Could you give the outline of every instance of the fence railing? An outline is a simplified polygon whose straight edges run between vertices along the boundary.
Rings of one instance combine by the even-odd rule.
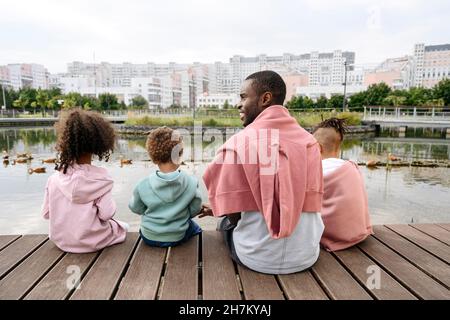
[[[222,118],[239,118],[239,110],[235,108],[229,109],[207,109],[203,108],[195,109],[168,109],[152,110],[145,109],[145,110],[140,109],[136,110],[131,109],[121,110],[113,110],[101,111],[102,114],[107,117],[119,117],[123,118],[148,116],[151,117],[195,117]],[[15,109],[8,109],[4,110],[0,110],[0,118],[56,118],[59,116],[60,110],[47,110],[43,112],[38,110],[32,111],[26,111]],[[289,109],[290,113],[293,115],[317,113],[338,113],[341,111],[331,108],[319,108],[314,109]]]
[[[364,107],[363,120],[419,120],[426,121],[441,120],[450,121],[450,107],[406,107],[402,106],[396,107],[374,106]]]

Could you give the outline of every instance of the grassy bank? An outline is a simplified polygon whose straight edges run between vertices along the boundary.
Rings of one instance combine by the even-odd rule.
[[[354,112],[345,112],[335,113],[331,112],[311,113],[302,112],[300,113],[294,113],[293,115],[302,127],[313,127],[322,121],[331,117],[346,118],[347,120],[347,124],[353,126],[361,125],[361,114]],[[194,118],[192,117],[162,117],[144,116],[142,117],[137,117],[129,118],[125,123],[126,125],[147,126],[167,126],[171,127],[180,126],[194,126]],[[195,121],[201,121],[203,127],[241,127],[242,123],[238,117],[234,118],[225,118],[205,116],[197,116]]]

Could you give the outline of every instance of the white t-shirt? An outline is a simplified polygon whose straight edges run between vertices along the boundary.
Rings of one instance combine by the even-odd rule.
[[[306,269],[310,267],[317,261],[320,251],[320,241],[324,228],[320,213],[316,213],[304,212],[300,215],[300,219],[293,233],[288,237],[279,239],[275,239],[270,236],[264,217],[261,213],[255,211],[251,212],[243,212],[239,221],[233,232],[233,240],[236,252],[241,262],[249,268],[259,272],[271,274],[284,274],[298,272]]]
[[[325,176],[331,173],[343,165],[346,161],[342,159],[336,158],[329,158],[322,160],[323,174],[323,176]]]

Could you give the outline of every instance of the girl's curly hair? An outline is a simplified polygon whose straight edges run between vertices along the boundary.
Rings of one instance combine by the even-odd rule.
[[[100,114],[95,112],[87,111],[80,109],[74,109],[67,112],[63,112],[59,120],[55,125],[58,138],[56,145],[57,157],[55,169],[61,171],[65,174],[69,166],[74,165],[83,154],[93,154],[98,156],[100,160],[108,161],[112,151],[114,150],[115,138],[115,131],[112,125]]]
[[[146,143],[147,150],[150,157],[155,164],[166,163],[170,162],[177,163],[179,162],[183,152],[182,137],[179,132],[168,127],[164,127],[166,126],[152,130],[148,136]]]

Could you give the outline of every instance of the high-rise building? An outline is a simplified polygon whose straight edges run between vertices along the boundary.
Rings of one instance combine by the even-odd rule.
[[[0,72],[0,76],[2,79],[2,83],[8,84],[15,90],[19,90],[26,87],[38,89],[48,89],[48,72],[44,66],[37,64],[9,64],[5,66],[0,66],[1,71]]]
[[[414,86],[431,88],[443,79],[450,78],[450,44],[446,44],[425,46],[425,44],[421,43],[414,46],[414,69],[413,74],[414,78],[413,82]]]

